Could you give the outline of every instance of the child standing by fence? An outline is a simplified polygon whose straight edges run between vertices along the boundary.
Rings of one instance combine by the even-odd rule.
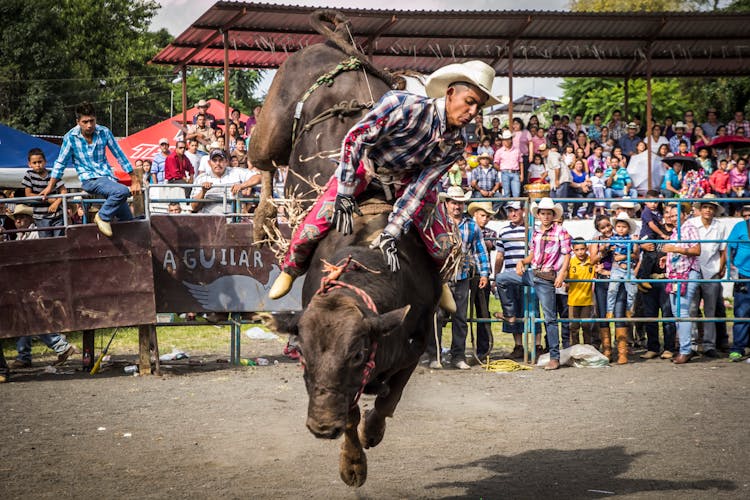
[[[588,319],[592,318],[594,302],[592,282],[568,282],[568,307],[570,319]],[[594,279],[594,267],[589,258],[587,248],[583,238],[575,238],[572,243],[573,257],[571,257],[568,275],[569,280],[589,280]],[[579,344],[579,329],[583,330],[583,344],[592,344],[591,332],[593,327],[591,322],[570,322],[570,345]]]

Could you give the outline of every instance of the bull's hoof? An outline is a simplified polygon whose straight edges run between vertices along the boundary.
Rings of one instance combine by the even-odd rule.
[[[349,486],[354,487],[360,487],[365,483],[367,476],[367,464],[366,455],[363,450],[359,449],[358,451],[347,450],[342,446],[339,465],[340,476],[343,482]]]
[[[365,449],[368,449],[377,446],[383,439],[386,427],[385,418],[381,418],[374,409],[366,410],[365,416],[361,421],[358,430],[360,442]]]

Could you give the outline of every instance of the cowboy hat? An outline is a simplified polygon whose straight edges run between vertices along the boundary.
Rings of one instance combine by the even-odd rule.
[[[476,156],[477,160],[481,160],[482,158],[486,158],[492,161],[493,159],[491,155],[485,152],[478,155]]]
[[[439,193],[438,197],[441,202],[449,200],[460,202],[465,202],[469,200],[471,196],[471,192],[464,192],[460,186],[451,186],[444,192]]]
[[[539,151],[539,152],[547,150],[547,147],[545,143],[541,144],[537,147],[537,151]]]
[[[638,127],[635,122],[631,122],[627,124],[627,128],[630,129],[638,129]]]
[[[210,103],[203,99],[200,99],[196,105],[196,107],[210,107]]]
[[[626,222],[629,226],[629,234],[631,235],[637,232],[638,228],[636,222],[624,213],[620,213],[616,215],[618,216],[612,218],[611,220],[613,227],[618,222]]]
[[[675,201],[673,202],[668,202],[667,206],[676,208],[679,204],[680,208],[680,213],[685,215],[689,215],[692,211],[692,204],[688,202],[684,201]]]
[[[500,138],[503,140],[512,140],[513,137],[511,132],[508,130],[504,130],[501,135]]]
[[[621,202],[613,202],[611,205],[611,210],[616,211],[614,210],[621,209],[630,209],[639,210],[641,207],[640,203],[633,202],[629,197],[623,197]]]
[[[33,210],[30,206],[22,204],[17,204],[14,209],[13,212],[13,216],[25,215],[28,216],[33,217]]]
[[[490,216],[494,215],[498,212],[492,210],[492,202],[473,202],[468,205],[467,211],[471,217],[475,215],[474,214],[477,210],[481,210],[485,212]]]
[[[551,198],[547,197],[541,199],[538,203],[533,203],[531,207],[531,212],[533,217],[537,217],[539,210],[545,209],[554,211],[554,219],[557,219],[561,217],[563,213],[563,208],[559,203],[555,203]]]
[[[519,210],[522,208],[521,203],[520,201],[512,201],[505,203],[505,208],[508,209]]]
[[[160,141],[158,143],[159,145],[164,144],[169,144],[169,139],[165,137],[162,138],[158,140]]]
[[[705,204],[713,205],[716,210],[715,215],[722,215],[724,212],[724,208],[720,204],[720,203],[716,201],[716,197],[713,193],[709,193],[704,195],[702,199],[697,203],[700,209]]]
[[[683,130],[686,128],[684,123],[682,121],[678,121],[673,127],[674,130],[680,129],[684,129]]]
[[[439,69],[432,73],[428,78],[425,86],[425,90],[428,97],[435,98],[439,98],[444,97],[450,85],[454,83],[464,82],[472,84],[489,96],[484,106],[496,105],[502,102],[492,94],[492,87],[495,76],[495,70],[487,64],[481,61],[475,60],[463,63],[450,64]]]

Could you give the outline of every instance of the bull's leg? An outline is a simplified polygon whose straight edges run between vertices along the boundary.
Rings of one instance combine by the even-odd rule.
[[[360,420],[360,410],[358,405],[354,405],[349,411],[347,418],[344,440],[341,447],[340,458],[339,463],[340,477],[348,486],[359,487],[365,483],[367,474],[367,466],[366,455],[360,442],[357,430]]]
[[[400,401],[404,387],[410,378],[419,361],[415,361],[412,365],[394,374],[387,382],[389,386],[390,390],[385,396],[378,396],[375,401],[374,408],[367,411],[363,420],[359,428],[359,440],[365,449],[374,447],[382,441],[386,426],[385,417],[392,417],[396,407]]]

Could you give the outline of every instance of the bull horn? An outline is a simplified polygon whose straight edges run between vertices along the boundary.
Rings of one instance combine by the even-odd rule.
[[[405,306],[379,315],[373,318],[369,318],[365,320],[366,324],[373,333],[377,336],[385,336],[402,324],[406,317],[410,309],[410,304]]]

